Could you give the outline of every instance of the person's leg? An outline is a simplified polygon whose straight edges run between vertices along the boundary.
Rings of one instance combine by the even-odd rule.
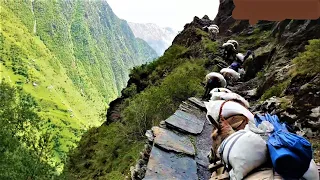
[[[210,78],[207,82],[205,89],[206,87],[206,89],[204,94],[202,98],[204,100],[207,98],[211,90],[212,82],[212,81]]]
[[[228,60],[229,59],[231,55],[231,51],[229,50],[227,51],[227,55],[226,59]]]
[[[205,92],[202,98],[202,100],[205,100],[206,96],[207,97],[209,90],[208,84],[207,86],[206,84],[205,91]]]
[[[233,60],[236,61],[237,60],[236,53],[237,52],[233,52],[232,57],[233,55]]]

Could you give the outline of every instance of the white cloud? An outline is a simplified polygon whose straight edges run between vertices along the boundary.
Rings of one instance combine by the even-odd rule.
[[[205,15],[208,15],[212,20],[216,15],[218,10],[219,4],[219,0],[107,0],[108,3],[119,18],[124,19],[131,22],[142,23],[154,23],[160,26],[165,27],[171,27],[177,30],[182,30],[185,24],[191,22],[194,16],[197,16],[201,18]]]

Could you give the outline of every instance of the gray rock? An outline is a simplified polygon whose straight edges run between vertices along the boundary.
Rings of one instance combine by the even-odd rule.
[[[199,120],[195,115],[187,113],[183,111],[179,110],[177,110],[174,114],[167,119],[165,120],[166,124],[177,129],[181,131],[186,132],[193,134],[198,134],[202,132],[204,124],[204,121]]]
[[[257,94],[257,88],[254,88],[254,89],[246,91],[246,95],[251,96],[256,96]]]
[[[155,136],[154,143],[163,148],[168,150],[172,150],[176,152],[179,152],[191,155],[195,155],[195,150],[193,145],[190,140],[188,136],[181,136],[171,131],[158,127],[153,127],[152,130]]]
[[[196,106],[202,110],[205,110],[206,108],[203,102],[203,101],[200,100],[194,97],[192,97],[188,99],[191,103],[195,104]]]
[[[151,130],[147,130],[145,134],[145,135],[148,139],[148,140],[152,142],[154,140],[154,136],[152,131]]]
[[[170,179],[181,180],[198,180],[197,171],[197,166],[195,160],[188,156],[182,157],[176,154],[171,152],[167,152],[163,151],[156,147],[153,147],[149,161],[147,167],[147,171],[144,180],[166,180]]]
[[[312,117],[319,118],[320,116],[320,106],[312,109],[311,108],[312,113],[309,115]]]
[[[161,121],[159,125],[160,127],[165,128],[166,126],[166,125],[165,121]]]
[[[206,120],[204,128],[201,134],[196,137],[196,142],[197,154],[195,159],[198,165],[198,173],[199,179],[204,180],[210,179],[211,174],[208,170],[209,162],[209,158],[207,157],[210,152],[210,150],[212,146],[212,140],[211,135],[213,128],[214,127],[207,122]]]

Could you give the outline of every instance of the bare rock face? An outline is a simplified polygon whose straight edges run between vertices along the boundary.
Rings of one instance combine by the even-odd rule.
[[[217,16],[216,17],[214,20],[214,23],[218,25],[220,29],[221,32],[225,32],[228,26],[235,22],[236,20],[232,18],[232,13],[235,7],[233,0],[220,0],[220,4]]]

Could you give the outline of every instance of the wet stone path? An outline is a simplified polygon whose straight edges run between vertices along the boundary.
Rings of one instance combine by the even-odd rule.
[[[182,103],[173,115],[169,117],[160,125],[162,127],[154,126],[147,134],[148,138],[153,144],[148,162],[147,164],[146,173],[143,179],[146,180],[165,180],[169,179],[182,180],[209,180],[211,174],[208,169],[209,163],[207,156],[209,154],[212,143],[210,136],[212,130],[212,126],[206,119],[206,109],[202,101],[193,97]]]

